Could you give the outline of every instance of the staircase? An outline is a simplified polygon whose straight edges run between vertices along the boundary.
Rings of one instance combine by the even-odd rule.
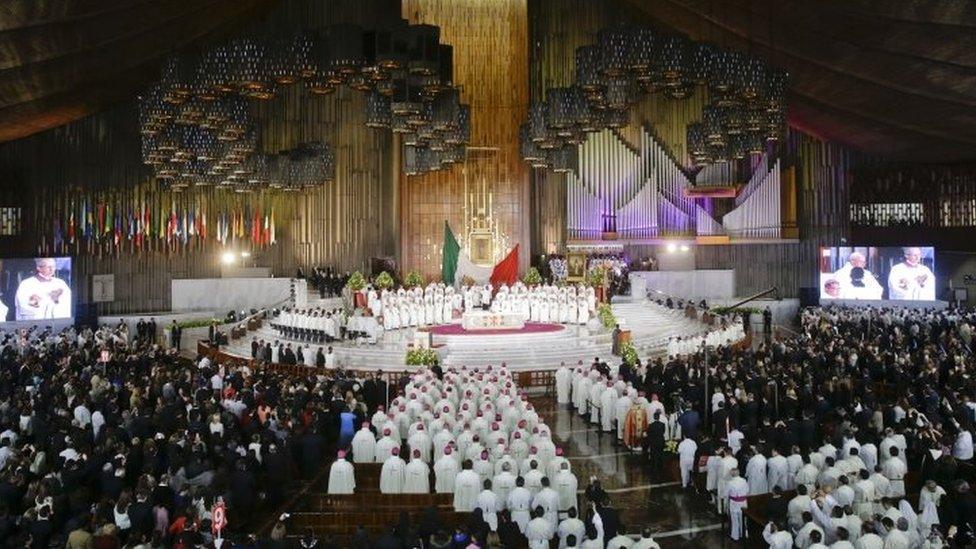
[[[701,322],[687,318],[682,311],[669,309],[648,301],[633,301],[629,302],[614,302],[612,309],[622,329],[631,331],[631,339],[641,357],[652,357],[666,353],[668,340],[674,336],[683,337],[701,332],[705,327]]]

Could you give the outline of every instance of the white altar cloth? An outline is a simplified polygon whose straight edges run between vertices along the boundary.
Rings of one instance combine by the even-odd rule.
[[[516,313],[512,313],[492,312],[479,310],[465,311],[462,317],[462,327],[466,330],[489,330],[512,329],[520,329],[524,327],[524,320],[523,315]]]

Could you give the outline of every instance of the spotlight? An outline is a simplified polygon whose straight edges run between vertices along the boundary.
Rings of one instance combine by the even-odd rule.
[[[673,253],[677,250],[677,246],[673,243],[669,243],[666,248],[669,253]]]
[[[226,265],[234,264],[236,256],[233,252],[228,251],[221,254],[221,262]]]
[[[681,252],[688,252],[689,250],[689,246],[687,245],[681,245],[680,248]]]

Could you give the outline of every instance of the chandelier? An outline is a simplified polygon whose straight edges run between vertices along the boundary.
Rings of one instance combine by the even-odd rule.
[[[367,127],[387,129],[404,135],[404,171],[410,175],[443,169],[463,159],[470,136],[470,108],[460,102],[460,93],[453,83],[453,48],[440,42],[440,28],[430,25],[411,25],[399,17],[383,13],[375,17],[376,28],[366,30],[354,25],[334,25],[290,36],[247,36],[219,44],[194,57],[176,55],[165,63],[160,78],[138,99],[143,162],[151,166],[157,179],[170,186],[209,185],[227,186],[245,190],[263,186],[295,190],[334,177],[334,158],[327,144],[304,145],[284,154],[265,156],[254,153],[257,136],[249,102],[273,99],[282,87],[301,84],[312,95],[329,95],[343,85],[366,94],[364,116]],[[323,169],[325,174],[313,175],[315,169]]]
[[[563,171],[575,171],[575,146],[585,141],[587,133],[629,125],[629,110],[647,94],[658,94],[671,100],[683,100],[702,88],[708,93],[702,119],[686,127],[689,159],[694,166],[728,162],[765,151],[766,143],[781,139],[785,126],[785,97],[789,77],[785,71],[769,66],[761,58],[637,26],[624,25],[601,30],[596,44],[580,46],[575,50],[575,77],[572,86],[547,89],[544,100],[530,104],[528,119],[520,129],[522,158],[534,167]]]

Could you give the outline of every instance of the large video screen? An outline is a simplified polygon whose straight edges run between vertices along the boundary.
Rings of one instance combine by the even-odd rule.
[[[820,300],[842,299],[857,300],[898,300],[929,301],[936,300],[935,252],[933,247],[905,247],[825,247],[820,249]]]
[[[7,322],[12,321],[38,321],[52,319],[67,319],[73,317],[73,297],[71,287],[72,266],[71,257],[44,257],[33,258],[0,259],[0,320]]]

